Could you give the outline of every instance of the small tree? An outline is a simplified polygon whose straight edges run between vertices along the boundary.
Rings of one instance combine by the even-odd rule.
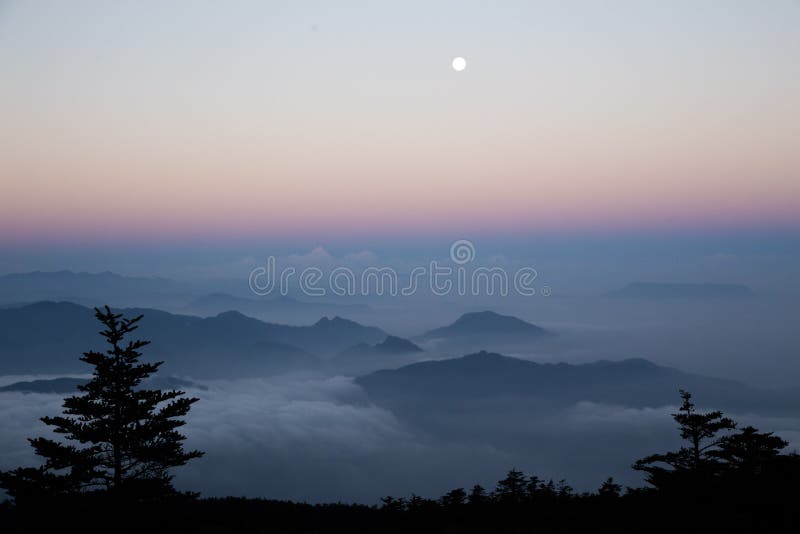
[[[481,485],[477,484],[471,488],[468,498],[468,504],[475,506],[482,505],[488,502],[489,498],[485,489]]]
[[[460,507],[465,504],[467,498],[467,494],[463,488],[457,488],[448,492],[440,498],[440,502],[443,507],[448,508],[455,508]]]
[[[527,493],[527,480],[525,476],[522,472],[512,468],[507,474],[505,479],[498,481],[495,491],[496,498],[500,503],[517,504],[521,503],[525,500]]]
[[[382,509],[390,513],[396,514],[406,511],[406,500],[403,498],[395,498],[391,496],[387,496],[381,498],[383,505]]]
[[[125,337],[137,329],[141,316],[130,319],[114,313],[106,306],[104,310],[95,309],[95,317],[105,326],[101,333],[110,347],[104,352],[86,351],[81,360],[94,367],[91,381],[78,387],[81,394],[65,398],[63,416],[43,417],[42,421],[64,437],[64,441],[41,437],[29,440],[37,455],[45,460],[39,468],[21,468],[0,474],[0,486],[19,502],[26,497],[38,497],[91,492],[103,492],[135,499],[154,498],[175,494],[169,470],[204,454],[198,451],[185,452],[182,443],[186,438],[176,430],[185,423],[182,419],[198,399],[185,397],[183,390],[162,391],[140,388],[142,381],[157,371],[163,362],[140,363],[141,349],[150,342],[138,340],[125,342]]]
[[[598,490],[598,494],[601,498],[610,499],[617,498],[621,496],[622,490],[622,485],[615,483],[613,477],[608,477],[601,485]]]
[[[528,478],[526,489],[527,497],[532,500],[541,495],[541,489],[543,482],[537,475],[533,475]]]

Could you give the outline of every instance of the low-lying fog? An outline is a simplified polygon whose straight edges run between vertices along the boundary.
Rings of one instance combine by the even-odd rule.
[[[766,387],[800,387],[800,330],[796,327],[794,318],[800,316],[800,300],[791,295],[757,295],[740,298],[682,299],[628,299],[599,296],[573,296],[554,293],[548,296],[467,299],[409,298],[374,300],[369,311],[345,313],[346,317],[363,323],[380,327],[387,332],[412,339],[423,332],[451,323],[463,313],[486,309],[518,317],[553,331],[559,340],[546,346],[498,347],[491,346],[479,347],[533,360],[576,363],[606,359],[643,358],[687,371],[743,381],[751,385]],[[294,324],[311,324],[314,316],[296,316]],[[278,314],[261,314],[263,320],[281,322]]]
[[[177,486],[201,491],[206,495],[242,495],[314,501],[349,501],[376,502],[380,496],[416,493],[435,498],[451,488],[479,483],[489,489],[512,466],[543,477],[564,478],[578,490],[594,489],[609,475],[626,484],[640,484],[640,477],[629,467],[636,458],[677,444],[675,426],[669,414],[675,410],[674,406],[638,409],[581,402],[556,413],[492,413],[448,417],[435,432],[418,429],[414,424],[368,402],[361,388],[346,377],[309,380],[281,378],[205,382],[206,389],[189,389],[188,393],[201,398],[192,410],[184,430],[188,437],[187,447],[205,450],[206,456],[177,471]],[[0,392],[0,420],[4,422],[0,442],[0,469],[37,463],[25,438],[48,432],[37,417],[59,413],[62,395]],[[738,420],[776,431],[796,447],[800,444],[800,419],[736,416]],[[16,381],[22,377],[1,377],[0,385]]]

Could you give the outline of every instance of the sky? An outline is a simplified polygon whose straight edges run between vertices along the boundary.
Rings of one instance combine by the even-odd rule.
[[[800,227],[800,2],[793,0],[744,1],[374,2],[198,2],[7,1],[0,2],[0,245],[20,247],[207,241],[220,245],[247,238],[315,240],[431,236],[669,232],[796,232]],[[463,73],[450,68],[455,55],[467,58]]]

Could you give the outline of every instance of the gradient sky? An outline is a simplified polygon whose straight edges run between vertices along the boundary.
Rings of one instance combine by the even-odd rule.
[[[293,1],[272,2],[88,2],[0,1],[0,244],[240,238],[244,236],[301,237],[495,233],[747,229],[800,229],[800,2],[794,0],[479,2],[323,2]],[[456,74],[449,65],[458,54],[467,58],[468,69]]]

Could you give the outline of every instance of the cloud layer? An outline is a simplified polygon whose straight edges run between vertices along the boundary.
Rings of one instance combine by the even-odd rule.
[[[202,491],[206,495],[241,495],[313,501],[355,501],[375,503],[381,495],[407,495],[413,492],[434,498],[450,488],[478,483],[490,488],[511,466],[546,477],[565,478],[578,489],[593,489],[610,474],[627,484],[638,484],[639,476],[628,467],[638,456],[666,449],[678,443],[670,415],[674,407],[640,409],[580,403],[560,413],[536,414],[492,413],[456,415],[435,431],[424,430],[367,401],[362,390],[348,378],[336,377],[322,380],[292,380],[260,379],[211,382],[207,390],[188,391],[202,398],[191,411],[185,430],[189,447],[207,451],[205,456],[177,472],[176,484],[182,488]],[[26,438],[47,433],[38,416],[59,413],[62,400],[60,395],[0,393],[0,468],[36,464]],[[800,424],[797,420],[742,417],[741,421],[774,430],[797,446],[800,442]]]

